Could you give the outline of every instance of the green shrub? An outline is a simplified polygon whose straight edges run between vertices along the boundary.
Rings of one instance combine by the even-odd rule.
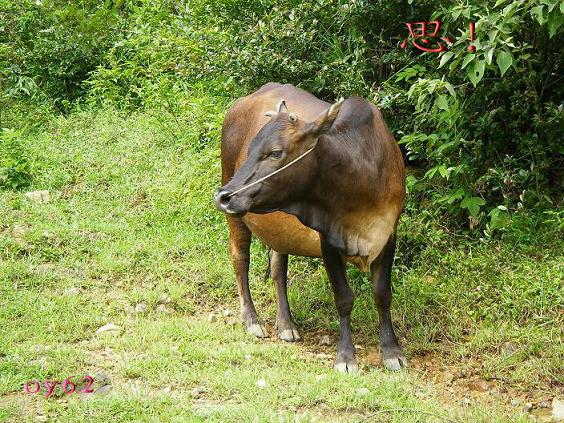
[[[33,169],[32,162],[29,157],[28,153],[22,144],[20,134],[16,131],[4,129],[0,134],[0,189],[19,190],[27,187],[31,184],[33,177]]]

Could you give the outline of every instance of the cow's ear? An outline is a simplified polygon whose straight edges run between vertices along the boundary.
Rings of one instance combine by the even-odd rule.
[[[327,109],[320,113],[318,117],[312,122],[311,129],[315,134],[319,136],[327,132],[331,128],[339,113],[341,106],[344,101],[344,98],[341,98]]]

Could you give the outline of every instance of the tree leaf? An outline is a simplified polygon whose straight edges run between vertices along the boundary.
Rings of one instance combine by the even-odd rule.
[[[510,53],[506,51],[502,51],[497,54],[496,61],[499,67],[502,76],[504,75],[511,65],[513,61],[513,57],[512,57],[511,53]]]
[[[543,7],[544,6],[541,5],[531,8],[531,12],[530,12],[533,17],[536,17],[536,19],[539,23],[541,25],[543,24],[545,20],[543,16]]]
[[[461,69],[463,69],[475,58],[475,54],[471,53],[473,54],[468,54],[464,59],[462,63]]]
[[[485,56],[488,64],[491,64],[493,60],[494,48],[492,48],[488,50]]]
[[[449,51],[443,54],[440,61],[439,68],[440,68],[446,64],[450,59],[450,58],[454,56],[454,53]]]
[[[449,106],[448,101],[446,95],[439,95],[436,101],[436,106],[440,109],[445,111],[449,109]]]
[[[481,60],[474,62],[472,66],[468,69],[468,76],[475,88],[477,85],[483,77],[485,70],[485,62],[484,60]]]
[[[481,206],[485,205],[485,201],[482,198],[478,197],[466,197],[461,201],[460,206],[462,208],[467,209],[472,216],[476,217],[478,214]]]

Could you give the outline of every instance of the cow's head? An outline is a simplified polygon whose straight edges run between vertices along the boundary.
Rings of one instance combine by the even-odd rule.
[[[266,113],[272,119],[262,127],[249,146],[247,159],[230,181],[217,192],[214,198],[217,208],[224,213],[237,217],[243,216],[246,212],[263,213],[278,210],[288,205],[291,200],[296,198],[307,189],[316,173],[315,160],[310,157],[314,154],[309,154],[277,173],[272,174],[316,146],[320,136],[330,130],[338,114],[343,100],[337,102],[319,114],[315,120],[306,123],[293,113],[289,113],[283,99],[277,110]],[[263,181],[248,186],[266,177]]]

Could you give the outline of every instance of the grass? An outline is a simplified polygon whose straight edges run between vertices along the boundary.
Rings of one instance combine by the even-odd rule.
[[[0,191],[0,419],[25,422],[38,416],[57,421],[76,421],[87,418],[97,421],[332,421],[441,421],[439,417],[420,414],[425,411],[460,421],[528,421],[520,408],[507,410],[511,396],[536,392],[549,397],[562,395],[562,234],[552,224],[528,223],[496,239],[478,240],[454,235],[409,208],[400,225],[400,244],[394,272],[394,318],[408,357],[427,364],[395,375],[378,367],[373,357],[377,344],[376,315],[367,276],[350,267],[348,274],[357,298],[353,315],[353,328],[363,370],[357,376],[337,375],[330,369],[334,348],[317,346],[318,333],[336,334],[337,320],[330,288],[319,259],[290,258],[290,303],[306,341],[297,345],[250,339],[239,325],[235,284],[227,251],[227,231],[224,219],[211,205],[211,194],[219,185],[219,126],[231,98],[196,91],[179,103],[179,111],[159,110],[123,114],[114,110],[78,111],[67,117],[52,117],[40,125],[22,130],[22,140],[36,167],[31,189],[49,190],[52,198],[46,203],[32,202],[22,192]],[[86,400],[77,394],[46,399],[21,393],[27,380],[63,379],[72,375],[96,374],[106,372],[114,389],[107,396],[93,395]],[[466,393],[449,393],[447,386],[430,382],[434,374],[443,374],[445,369],[471,371],[482,380],[499,382],[511,392],[485,407],[476,402],[466,405],[461,400]],[[253,294],[261,316],[272,326],[275,310],[272,282],[263,280],[267,249],[253,242],[251,274]],[[121,327],[120,333],[95,335],[96,329],[110,322]],[[144,313],[133,310],[140,303],[147,304]]]

